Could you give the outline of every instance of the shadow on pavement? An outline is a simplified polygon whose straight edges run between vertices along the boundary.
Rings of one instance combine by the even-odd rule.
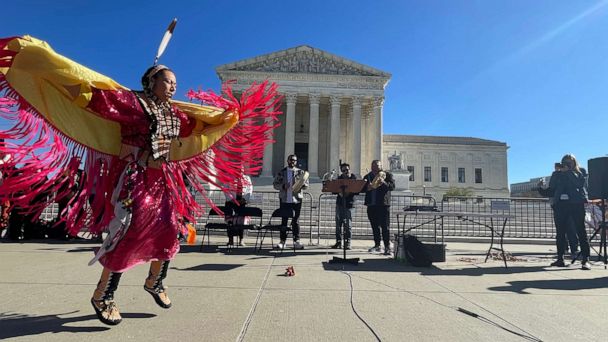
[[[324,270],[347,271],[355,272],[359,271],[366,272],[414,272],[429,276],[472,276],[476,277],[491,274],[503,275],[547,271],[547,266],[510,266],[506,268],[501,264],[496,266],[484,267],[472,267],[453,269],[454,268],[444,269],[440,268],[434,265],[428,268],[411,266],[404,263],[398,262],[393,259],[363,259],[358,265],[344,264],[331,264],[328,262],[323,262],[323,266]]]
[[[75,313],[76,311],[67,313],[39,316],[31,316],[26,314],[14,313],[0,313],[0,324],[2,327],[0,330],[0,340],[10,338],[37,335],[47,333],[59,333],[63,332],[76,333],[87,333],[105,331],[111,328],[102,325],[94,314],[72,317],[63,318],[59,316]],[[122,318],[149,318],[154,317],[157,315],[145,313],[122,313]],[[67,324],[86,321],[93,321],[96,326],[69,326]]]
[[[199,265],[186,268],[181,268],[171,267],[171,269],[181,271],[227,271],[235,269],[246,265],[244,264],[203,264]]]
[[[538,289],[561,290],[578,290],[593,289],[606,288],[608,283],[608,277],[600,277],[602,278],[587,279],[583,280],[579,279],[561,279],[541,280],[519,281],[506,282],[510,285],[505,286],[491,287],[488,290],[499,291],[506,291],[524,294],[528,294],[527,289]]]

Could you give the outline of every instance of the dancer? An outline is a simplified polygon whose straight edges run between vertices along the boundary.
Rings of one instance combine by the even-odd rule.
[[[179,250],[178,233],[184,230],[183,216],[193,221],[192,214],[204,211],[187,189],[184,176],[199,193],[206,194],[202,183],[209,183],[231,192],[236,177],[240,175],[240,165],[247,162],[252,173],[259,170],[264,147],[271,139],[269,131],[276,126],[279,99],[275,85],[255,85],[243,92],[239,102],[228,88],[223,89],[226,99],[212,93],[189,91],[189,98],[200,100],[205,106],[171,100],[177,89],[176,75],[165,65],[153,65],[142,76],[143,91],[132,91],[105,77],[54,52],[47,43],[29,36],[0,39],[0,89],[8,97],[0,99],[0,115],[15,122],[14,127],[0,133],[0,138],[6,138],[5,144],[0,145],[0,154],[12,154],[7,166],[25,164],[20,174],[9,172],[0,191],[0,201],[10,200],[36,217],[49,203],[29,204],[37,194],[49,190],[57,191],[57,202],[69,195],[65,183],[72,179],[61,176],[66,172],[75,172],[79,166],[69,162],[76,156],[84,160],[85,179],[80,192],[63,215],[68,231],[75,234],[85,225],[95,235],[107,229],[108,235],[92,262],[99,261],[104,268],[91,302],[98,317],[104,324],[115,325],[123,320],[113,297],[122,273],[139,264],[151,262],[149,274],[143,286],[161,308],[169,308],[172,304],[163,285],[170,261]],[[94,189],[91,206],[84,206]],[[35,190],[23,193],[33,184],[39,184]],[[219,175],[209,173],[214,169],[223,169]],[[18,145],[10,142],[17,139],[23,142]],[[17,197],[11,195],[20,192],[24,195]]]

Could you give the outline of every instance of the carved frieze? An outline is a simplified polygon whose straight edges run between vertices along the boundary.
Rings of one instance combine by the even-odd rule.
[[[231,68],[231,70],[244,71],[269,72],[296,73],[343,75],[376,76],[380,75],[369,71],[355,65],[350,65],[338,60],[326,56],[318,50],[311,49],[307,51],[297,51],[293,53],[273,56],[268,56],[267,58]]]

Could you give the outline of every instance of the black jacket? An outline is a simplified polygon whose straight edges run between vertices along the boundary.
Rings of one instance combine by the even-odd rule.
[[[556,171],[552,173],[548,189],[539,189],[539,193],[543,196],[553,198],[553,204],[564,203],[586,203],[588,198],[587,191],[587,175],[583,168],[581,173],[573,170],[563,171]]]
[[[389,171],[383,171],[386,173],[385,184],[380,185],[379,187],[373,190],[368,190],[369,185],[373,180],[376,176],[371,172],[364,176],[364,178],[368,183],[364,189],[366,191],[365,200],[365,205],[371,205],[372,198],[372,194],[375,193],[376,199],[376,204],[374,205],[390,206],[391,202],[391,191],[395,189],[395,184],[393,176]]]

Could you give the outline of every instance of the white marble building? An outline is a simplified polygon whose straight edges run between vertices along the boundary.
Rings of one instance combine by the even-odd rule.
[[[471,189],[473,196],[494,197],[509,197],[509,192],[507,176],[507,152],[508,146],[503,142],[466,137],[423,136],[405,135],[383,135],[383,147],[385,154],[382,159],[386,166],[390,165],[389,157],[396,155],[400,157],[401,163],[400,167],[410,172],[410,189],[415,195],[429,194],[440,200],[443,194],[452,187]]]
[[[475,196],[498,197],[509,196],[507,178],[506,143],[472,138],[432,137],[419,137],[404,135],[385,135],[382,140],[382,122],[384,98],[384,90],[391,77],[389,73],[304,45],[220,66],[215,69],[222,82],[232,81],[235,93],[241,92],[252,83],[267,80],[277,83],[284,98],[282,109],[281,124],[274,132],[275,144],[267,146],[264,155],[262,177],[271,177],[286,165],[287,155],[294,153],[298,156],[300,166],[309,171],[313,180],[338,167],[339,160],[348,162],[353,172],[359,176],[368,172],[372,160],[381,159],[388,170],[390,164],[389,155],[400,154],[405,168],[414,166],[413,181],[409,182],[410,190],[419,195],[424,192],[440,197],[451,186],[471,188]],[[424,181],[425,167],[431,176],[430,181]],[[458,172],[465,174],[460,183]]]
[[[222,82],[233,80],[237,82],[232,86],[235,92],[241,91],[253,82],[259,82],[267,79],[278,84],[285,97],[282,110],[284,113],[281,125],[274,133],[276,143],[265,150],[262,176],[271,176],[284,166],[288,155],[293,153],[297,154],[302,167],[308,170],[312,177],[318,177],[333,169],[338,169],[339,160],[348,161],[354,173],[361,174],[362,165],[367,165],[374,159],[378,159],[382,154],[381,136],[382,132],[382,110],[384,98],[384,90],[391,76],[387,73],[308,46],[301,46],[237,62],[219,66],[216,70]]]

